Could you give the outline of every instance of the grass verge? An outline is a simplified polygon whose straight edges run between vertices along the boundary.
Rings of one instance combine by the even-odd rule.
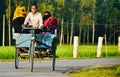
[[[70,77],[120,77],[119,73],[118,75],[117,72],[120,73],[120,71],[117,71],[118,67],[120,67],[120,66],[116,65],[109,67],[105,67],[91,68],[85,69],[76,71],[69,74]]]

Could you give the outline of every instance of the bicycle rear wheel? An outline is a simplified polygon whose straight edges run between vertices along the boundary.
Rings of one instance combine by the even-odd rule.
[[[19,65],[19,52],[18,54],[19,50],[17,47],[15,50],[15,68],[18,69]]]
[[[56,58],[56,54],[54,52],[53,57],[52,66],[52,70],[55,71],[55,64]]]
[[[55,71],[55,67],[56,57],[56,51],[57,43],[57,39],[55,37],[52,42],[52,53],[53,57],[52,66],[52,70]]]

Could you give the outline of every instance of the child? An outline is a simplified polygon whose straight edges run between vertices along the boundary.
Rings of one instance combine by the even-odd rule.
[[[51,34],[56,34],[55,29],[56,31],[58,26],[57,25],[57,20],[51,15],[50,11],[45,11],[43,19],[43,22],[47,29],[47,31],[53,33]]]
[[[31,25],[33,28],[38,29],[42,29],[43,25],[43,22],[41,13],[39,13],[37,12],[38,8],[36,4],[32,4],[31,7],[31,11],[27,16],[24,22],[23,27],[29,25]],[[43,41],[42,40],[45,34],[45,32],[42,32],[42,35],[39,41]]]
[[[40,12],[39,14],[37,11],[38,9],[36,4],[32,4],[31,7],[31,11],[27,16],[24,22],[24,26],[30,25],[34,28],[41,28],[43,24],[42,16]]]
[[[17,33],[23,33],[22,28],[22,26],[21,26],[24,22],[26,14],[26,8],[23,6],[17,6],[16,11],[15,9],[13,20],[11,25],[14,27],[14,32]]]

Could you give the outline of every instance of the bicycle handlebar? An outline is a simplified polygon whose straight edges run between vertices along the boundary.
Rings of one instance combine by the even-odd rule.
[[[42,30],[36,27],[34,28],[33,26],[29,25],[27,26],[22,26],[23,28],[23,30]]]

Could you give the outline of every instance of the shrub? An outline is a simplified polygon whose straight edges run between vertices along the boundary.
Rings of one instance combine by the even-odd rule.
[[[116,71],[116,75],[119,76],[120,76],[120,66],[118,67],[117,67]]]

